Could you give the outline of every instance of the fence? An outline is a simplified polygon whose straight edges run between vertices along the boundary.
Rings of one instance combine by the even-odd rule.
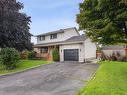
[[[120,49],[122,50],[102,50],[103,52],[106,56],[110,56],[114,53],[118,53],[122,56],[126,56],[126,53],[124,49]]]

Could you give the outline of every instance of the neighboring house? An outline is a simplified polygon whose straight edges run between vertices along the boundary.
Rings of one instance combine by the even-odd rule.
[[[59,50],[60,60],[61,62],[66,61],[74,61],[83,62],[88,59],[96,58],[96,47],[95,43],[92,43],[90,39],[87,37],[83,35],[80,35],[76,28],[69,28],[67,29],[61,29],[57,31],[50,32],[39,35],[37,35],[37,43],[34,47],[34,51],[38,52],[37,53],[37,57],[42,57],[47,59],[48,60],[52,60],[52,51],[55,47],[56,48]]]
[[[103,53],[107,56],[109,56],[113,54],[114,53],[118,53],[122,56],[126,56],[126,54],[125,50],[126,46],[122,45],[109,45],[107,46],[103,46],[102,49]]]

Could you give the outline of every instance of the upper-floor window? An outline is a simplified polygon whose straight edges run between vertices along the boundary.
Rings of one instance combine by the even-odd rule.
[[[45,36],[40,36],[39,39],[41,41],[45,40]]]
[[[56,39],[57,38],[57,34],[51,34],[50,37],[50,39]]]

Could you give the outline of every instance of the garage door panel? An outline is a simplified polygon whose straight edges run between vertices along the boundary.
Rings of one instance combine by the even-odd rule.
[[[65,50],[64,51],[64,61],[78,61],[79,59],[79,50],[77,49],[67,49]]]

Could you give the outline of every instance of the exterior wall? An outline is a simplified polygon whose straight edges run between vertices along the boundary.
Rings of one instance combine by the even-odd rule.
[[[96,49],[97,51],[96,44],[92,42],[91,41],[89,38],[85,40],[84,45],[85,51],[84,49],[85,55],[85,59],[88,60],[86,59],[96,58]]]
[[[102,50],[105,55],[108,56],[112,55],[114,53],[118,53],[122,56],[126,56],[125,50],[123,49],[119,50]]]
[[[72,44],[68,45],[61,45],[59,50],[60,54],[60,61],[63,62],[64,60],[64,50],[67,49],[79,49],[79,62],[84,62],[84,54],[83,50],[84,52],[83,48],[84,50],[83,46],[84,48],[83,44]]]
[[[63,41],[68,39],[74,36],[80,36],[79,32],[77,31],[73,28],[74,29],[65,29],[65,31],[63,37],[64,40]]]
[[[47,43],[56,42],[63,41],[64,40],[63,37],[64,33],[59,33],[58,32],[57,37],[56,39],[50,39],[50,35],[45,36],[45,40],[41,41],[38,39],[37,40],[37,44]]]
[[[46,43],[57,42],[66,40],[74,36],[79,36],[79,33],[74,29],[65,29],[64,31],[66,32],[62,33],[58,33],[57,35],[57,39],[50,39],[50,35],[45,36],[45,40],[43,41],[39,41],[39,38],[37,38],[37,44],[42,44]]]
[[[38,48],[34,48],[34,50],[36,53],[40,53],[40,49]]]

